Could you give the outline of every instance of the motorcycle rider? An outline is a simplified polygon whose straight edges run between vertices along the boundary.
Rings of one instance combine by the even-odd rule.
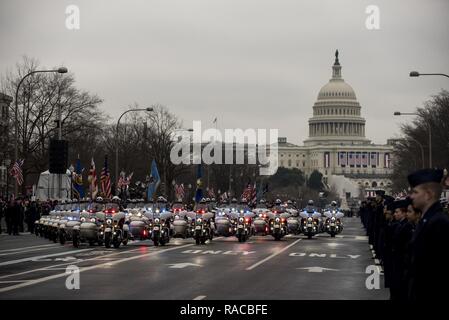
[[[315,210],[314,202],[313,200],[309,200],[307,205],[305,209],[304,210],[308,213],[313,213]]]

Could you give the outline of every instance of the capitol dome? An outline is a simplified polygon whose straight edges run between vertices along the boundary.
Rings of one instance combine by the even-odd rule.
[[[319,92],[317,99],[319,100],[338,99],[356,100],[356,96],[353,88],[342,79],[331,79],[327,84],[323,86]]]
[[[361,107],[357,100],[356,95],[352,87],[343,80],[337,50],[335,54],[335,61],[332,67],[332,78],[320,90],[313,108],[313,117],[309,119],[309,139],[303,142],[307,145],[328,144],[366,144],[371,142],[365,138],[365,120],[361,115]]]

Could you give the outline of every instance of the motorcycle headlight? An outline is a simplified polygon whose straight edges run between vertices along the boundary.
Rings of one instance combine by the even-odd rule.
[[[159,213],[161,211],[158,209],[156,209],[156,213]]]
[[[242,222],[245,220],[243,218],[239,218],[239,222],[243,223]]]
[[[259,213],[259,217],[262,217],[264,215],[260,214]]]
[[[202,221],[201,217],[200,219],[199,217],[197,220],[198,223],[201,223]]]
[[[176,214],[175,219],[179,219],[180,218],[178,214],[177,216]]]
[[[79,220],[81,220],[81,222],[85,222],[86,219],[83,217]]]
[[[111,219],[107,219],[106,222],[107,224],[111,224],[112,222],[112,220]]]
[[[277,222],[281,221],[280,220],[278,217],[274,220]]]
[[[140,212],[136,215],[139,217],[143,216],[142,215]]]
[[[160,219],[159,221],[159,218],[157,218],[153,221],[156,223],[159,223]]]
[[[310,216],[307,220],[310,222],[313,220]]]
[[[90,221],[91,222],[95,222],[96,221],[95,218],[91,218]]]
[[[335,217],[332,217],[331,220],[334,221],[335,221]]]

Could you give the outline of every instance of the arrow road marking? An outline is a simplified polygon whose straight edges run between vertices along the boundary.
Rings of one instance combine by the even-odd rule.
[[[202,267],[201,265],[192,263],[177,263],[173,264],[167,264],[171,266],[168,268],[173,268],[180,269],[190,266]]]
[[[307,267],[305,268],[295,268],[298,269],[304,269],[309,271],[307,272],[312,272],[316,273],[317,272],[322,273],[324,271],[340,271],[336,269],[335,269],[319,267]]]

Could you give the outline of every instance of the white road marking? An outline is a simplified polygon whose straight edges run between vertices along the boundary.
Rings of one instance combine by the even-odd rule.
[[[151,256],[156,255],[163,252],[171,251],[183,248],[194,245],[192,244],[188,244],[181,246],[167,249],[149,253],[132,257],[125,258],[117,261],[104,263],[92,266],[79,268],[79,273],[86,271],[115,265],[120,263]],[[67,277],[66,272],[54,275],[36,279],[32,280],[12,286],[7,287],[3,288],[0,288],[0,293],[1,293],[21,288],[48,281],[51,280],[63,277]]]
[[[380,261],[378,259],[374,259],[376,265],[380,265]]]
[[[0,254],[0,256],[17,255],[17,254],[28,253],[37,251],[48,250],[61,248],[65,248],[64,247],[60,245],[58,246],[53,247],[39,248],[31,249],[27,250],[11,252],[7,253],[4,253]]]
[[[29,280],[10,280],[8,281],[0,281],[0,284],[5,283],[22,283],[27,281]]]
[[[202,265],[191,263],[185,262],[187,263],[182,263],[168,264],[166,265],[170,265],[169,269],[170,268],[182,269],[189,266],[202,267]]]
[[[202,300],[207,297],[203,295],[201,295],[196,297],[192,300]]]
[[[308,270],[308,272],[318,273],[322,273],[324,271],[340,271],[336,269],[335,269],[319,267],[306,267],[304,268],[295,268],[298,269],[303,269]]]
[[[61,245],[55,244],[48,244],[46,245],[33,246],[27,247],[16,248],[10,249],[0,250],[0,253],[14,251],[19,251],[23,250],[36,248],[49,247],[51,246],[56,247],[61,247]]]
[[[57,267],[73,264],[72,262],[65,262],[67,263],[63,263],[50,266],[43,268],[39,268],[22,272],[19,273],[0,276],[0,279],[31,273],[39,271],[50,270],[64,270],[67,268],[54,268]],[[101,256],[103,257],[107,257],[115,255],[118,255],[126,253],[140,251],[140,247],[139,249],[134,249],[126,251],[116,252],[109,254]],[[81,262],[95,261],[99,258],[97,256],[94,258],[85,259]]]
[[[91,250],[95,250],[93,249],[80,249],[82,250],[67,251],[59,253],[47,255],[37,256],[24,258],[22,259],[8,261],[0,263],[0,266],[4,266],[26,262],[40,259],[44,259],[50,257],[65,255],[74,254],[74,253],[83,252]]]
[[[289,245],[276,252],[260,261],[245,269],[248,270],[248,271],[253,269],[267,261],[273,258],[283,252],[297,243],[303,239],[298,239]]]

